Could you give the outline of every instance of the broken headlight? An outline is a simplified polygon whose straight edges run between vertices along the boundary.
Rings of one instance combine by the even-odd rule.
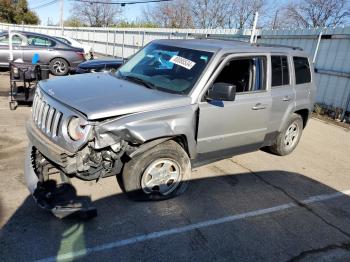
[[[68,129],[68,134],[71,139],[75,141],[81,140],[85,137],[87,130],[86,125],[87,127],[87,121],[84,120],[84,119],[76,117],[72,117],[70,121],[69,122],[67,129]]]

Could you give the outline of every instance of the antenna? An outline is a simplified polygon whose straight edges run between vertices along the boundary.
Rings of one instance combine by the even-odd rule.
[[[252,29],[251,33],[250,42],[251,44],[256,43],[257,39],[257,37],[255,37],[256,33],[256,29],[258,18],[258,12],[256,12],[254,16],[253,28]]]

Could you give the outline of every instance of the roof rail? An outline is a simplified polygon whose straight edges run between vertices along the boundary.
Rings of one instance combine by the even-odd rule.
[[[302,51],[304,50],[300,47],[291,46],[287,45],[271,44],[259,43],[254,44],[257,46],[273,47],[279,47],[290,48],[294,50],[298,50]]]
[[[242,38],[247,38],[248,41],[245,41],[237,39],[232,38],[232,37],[233,36],[229,35],[226,37],[225,37],[221,35],[217,37],[215,35],[209,34],[204,34],[206,35],[202,35],[194,36],[195,39],[202,39],[215,40],[232,41],[245,43],[249,43],[249,38],[245,37],[247,36],[242,36]]]
[[[195,39],[204,39],[215,40],[232,41],[244,43],[251,44],[247,41],[246,41],[235,39],[230,38],[230,36],[226,37],[226,38],[221,36],[217,37],[207,34],[207,35],[195,37]],[[290,48],[290,49],[303,51],[303,49],[299,47],[286,45],[272,44],[258,43],[254,43],[250,45],[269,47],[279,47]],[[244,38],[244,36],[241,37]],[[249,38],[246,39],[249,40]]]

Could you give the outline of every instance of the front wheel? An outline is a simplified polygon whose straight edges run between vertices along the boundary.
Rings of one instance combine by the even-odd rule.
[[[274,145],[271,146],[267,149],[273,153],[277,155],[282,156],[290,154],[296,147],[298,144],[302,134],[303,126],[303,121],[300,115],[293,113],[295,114],[292,114],[289,120],[286,124],[281,132],[278,136],[276,140]]]
[[[154,147],[142,154],[135,157],[125,164],[122,175],[123,186],[125,191],[129,197],[135,200],[162,200],[174,197],[184,192],[187,186],[191,173],[191,169],[190,160],[187,154],[181,146],[177,143],[175,141],[169,140]]]
[[[50,70],[51,73],[56,76],[63,76],[68,74],[69,70],[69,65],[67,61],[65,59],[61,58],[56,58],[51,61],[49,66]]]

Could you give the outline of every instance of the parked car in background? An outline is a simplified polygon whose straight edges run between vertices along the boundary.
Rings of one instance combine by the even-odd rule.
[[[84,73],[103,72],[111,72],[115,71],[124,63],[123,59],[115,59],[103,60],[99,60],[95,59],[97,60],[90,60],[83,62],[79,64],[75,72],[75,73],[80,74]]]
[[[53,37],[46,35],[37,33],[18,31],[12,31],[13,59],[22,59],[23,61],[30,62],[34,54],[39,54],[40,58],[39,63],[48,64],[52,74],[58,76],[67,75],[70,70],[75,70],[78,65],[85,60],[84,50],[81,48],[74,47],[63,42]],[[9,67],[9,60],[10,56],[9,45],[9,32],[2,32],[0,35],[0,67]]]
[[[34,99],[32,117],[27,124],[27,133],[30,141],[26,155],[24,175],[29,189],[38,204],[58,216],[63,217],[80,210],[82,205],[75,205],[74,201],[80,201],[66,193],[70,201],[59,202],[63,187],[73,177],[83,180],[97,180],[110,176],[116,176],[124,191],[134,200],[162,200],[181,194],[189,183],[192,168],[238,154],[255,151],[263,147],[277,155],[288,155],[296,148],[313,109],[316,89],[313,66],[308,55],[297,48],[257,45],[234,41],[212,40],[157,40],[149,44],[137,53],[115,73],[106,74],[102,73],[76,75],[39,82]],[[55,188],[53,183],[51,170],[56,170],[64,182]]]
[[[69,37],[63,36],[54,36],[61,41],[74,47],[76,47],[84,49],[84,52],[87,58],[89,59],[93,59],[93,49],[90,45],[81,43],[74,39]]]

